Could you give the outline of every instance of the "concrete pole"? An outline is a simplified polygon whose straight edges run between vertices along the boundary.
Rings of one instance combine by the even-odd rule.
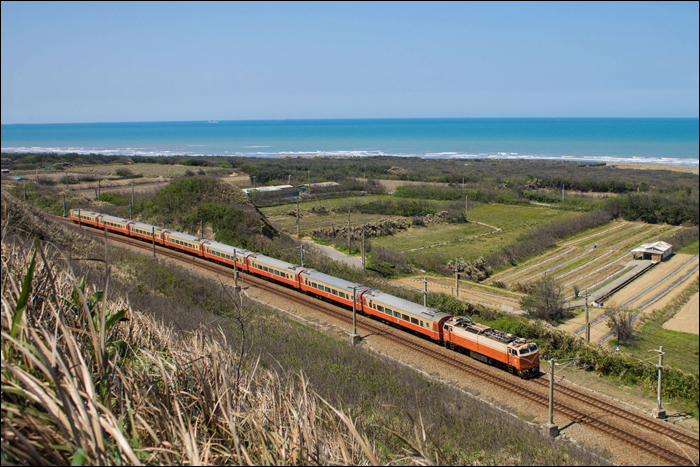
[[[353,335],[356,335],[356,286],[353,286]]]
[[[666,414],[662,407],[661,395],[662,385],[662,378],[663,352],[663,346],[660,346],[659,351],[658,377],[657,398],[657,408],[651,412],[654,418],[661,419],[666,418]]]
[[[109,263],[108,262],[108,228],[106,227],[105,226],[104,233],[105,251],[104,255],[105,265],[106,270],[107,268]]]
[[[363,271],[365,268],[365,225],[367,224],[363,224],[362,229],[362,263]]]
[[[156,255],[156,248],[155,235],[154,228],[152,225],[152,234],[153,256],[155,259]]]
[[[459,284],[458,280],[459,276],[457,262],[458,261],[456,257],[455,262],[455,284],[456,296],[458,299],[459,295]]]
[[[310,176],[310,170],[307,170],[308,182],[308,193],[311,194]]]
[[[95,188],[95,200],[98,200],[99,196],[98,192],[98,188]]]
[[[237,262],[237,252],[234,248],[234,289],[237,290],[238,290],[237,281],[238,277]]]
[[[65,193],[62,194],[63,204],[63,217],[66,217],[66,210],[65,197]]]
[[[353,286],[353,323],[352,344],[353,346],[357,345],[358,342],[359,344],[360,338],[358,334],[357,335],[356,324],[356,292],[357,286]]]
[[[549,400],[549,419],[548,423],[544,425],[544,429],[545,435],[553,438],[559,436],[559,430],[558,426],[554,424],[553,419],[553,408],[554,386],[554,359],[549,359],[550,369],[550,377]]]
[[[98,197],[98,199],[101,194],[101,179],[98,179],[98,194],[97,192]]]
[[[301,266],[304,267],[304,247],[302,243],[301,248]]]
[[[554,384],[554,360],[550,358],[549,362],[550,366],[550,377],[549,400],[549,424],[553,426],[553,406]]]
[[[465,220],[467,220],[468,210],[468,195],[465,195]]]
[[[424,276],[424,306],[427,307],[428,285],[427,278],[427,276]]]
[[[23,185],[24,201],[28,200],[27,199],[26,190],[26,185],[27,184]]]
[[[132,204],[130,204],[130,214],[129,219],[133,219]]]
[[[133,206],[134,202],[134,184],[133,182],[131,183],[132,189],[131,203]]]
[[[300,238],[300,221],[299,202],[299,193],[297,193],[296,208],[296,220],[297,234],[297,238]]]
[[[203,238],[203,222],[200,218],[200,237]]]
[[[348,213],[348,247],[349,253],[347,254],[351,255],[351,232],[350,227],[351,229],[350,222],[350,210]]]
[[[590,344],[590,328],[589,315],[588,300],[589,294],[585,294],[585,301],[586,321],[586,339]]]
[[[79,207],[78,212],[78,217],[79,225],[79,229],[82,229],[81,216],[81,210]]]
[[[564,201],[564,184],[562,184],[562,204]]]

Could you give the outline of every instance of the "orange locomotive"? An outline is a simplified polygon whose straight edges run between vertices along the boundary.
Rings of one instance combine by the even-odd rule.
[[[444,345],[454,350],[459,351],[486,363],[504,367],[510,372],[525,378],[539,373],[539,354],[537,345],[524,339],[499,331],[487,326],[472,322],[469,318],[459,317],[452,317],[444,323]]]

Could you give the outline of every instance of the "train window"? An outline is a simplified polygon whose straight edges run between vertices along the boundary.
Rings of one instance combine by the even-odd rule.
[[[411,317],[411,321],[412,323],[417,325],[419,323],[418,320],[418,319]]]
[[[409,321],[409,316],[404,314],[402,314],[402,319],[407,320],[405,321]]]
[[[334,295],[338,295],[338,292],[336,290],[332,290],[332,292]]]
[[[378,305],[377,308],[380,312],[384,312],[384,307]]]
[[[400,318],[401,318],[401,313],[400,313],[396,311],[395,310],[394,315],[395,317]]]
[[[390,315],[394,314],[393,313],[393,311],[391,309],[387,308],[386,309],[386,313]]]
[[[420,324],[420,326],[423,327],[424,325],[423,321],[421,319]]]

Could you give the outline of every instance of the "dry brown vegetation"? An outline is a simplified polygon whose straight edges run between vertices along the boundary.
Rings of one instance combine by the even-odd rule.
[[[3,286],[2,293],[2,463],[33,465],[56,464],[246,464],[379,464],[374,445],[355,426],[354,421],[313,393],[303,373],[297,378],[281,378],[277,371],[259,369],[255,361],[242,365],[241,355],[230,349],[222,332],[216,337],[202,330],[182,336],[130,307],[127,301],[108,297],[109,266],[103,293],[77,280],[66,261],[54,247],[39,243],[33,248],[16,238],[10,241],[3,236],[2,261]],[[432,464],[432,460],[422,452],[424,438],[418,436],[408,451],[394,456],[406,463]]]

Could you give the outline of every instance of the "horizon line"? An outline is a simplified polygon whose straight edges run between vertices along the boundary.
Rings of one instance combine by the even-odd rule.
[[[491,119],[512,120],[524,119],[533,120],[550,120],[554,119],[577,120],[649,120],[653,119],[662,120],[669,120],[673,119],[678,120],[684,119],[689,120],[700,120],[700,117],[573,117],[552,116],[548,117],[368,117],[336,118],[282,118],[276,119],[272,118],[264,119],[214,119],[206,120],[202,119],[190,120],[158,120],[124,121],[49,122],[29,123],[24,122],[8,123],[0,123],[0,125],[63,125],[135,123],[195,123],[205,122],[209,123],[232,122],[278,122],[301,121],[321,121],[374,120],[485,120]]]

